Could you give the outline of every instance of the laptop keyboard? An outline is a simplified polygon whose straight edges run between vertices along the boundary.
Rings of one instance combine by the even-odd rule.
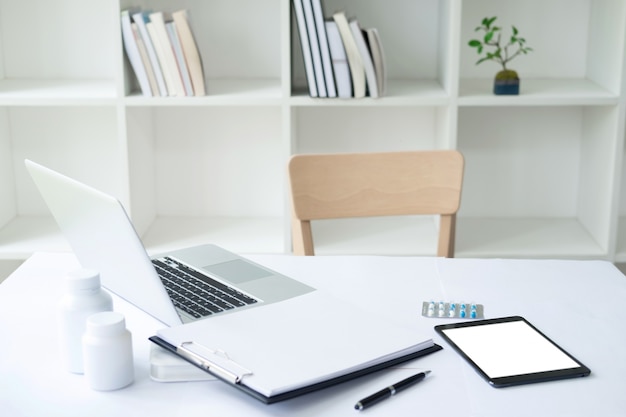
[[[168,257],[152,260],[159,276],[175,306],[195,318],[200,318],[224,311],[256,303],[256,300],[227,285],[213,279]]]

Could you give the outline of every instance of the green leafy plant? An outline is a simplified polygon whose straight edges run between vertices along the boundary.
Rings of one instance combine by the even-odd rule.
[[[485,52],[485,56],[481,57],[476,63],[476,66],[486,61],[493,61],[501,65],[503,71],[512,71],[507,68],[507,64],[512,60],[521,54],[526,54],[533,49],[526,46],[526,40],[519,36],[519,30],[514,26],[512,26],[512,32],[510,37],[503,39],[503,33],[501,27],[494,25],[496,17],[489,18],[485,17],[482,21],[480,26],[475,29],[475,32],[484,32],[482,39],[473,39],[469,41],[468,45],[476,50],[479,55]],[[484,51],[488,47],[490,51]]]

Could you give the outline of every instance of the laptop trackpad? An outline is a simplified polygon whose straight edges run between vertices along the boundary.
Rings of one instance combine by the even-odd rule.
[[[204,267],[202,268],[221,277],[235,284],[240,284],[249,281],[273,275],[271,272],[251,264],[243,260],[238,259]]]

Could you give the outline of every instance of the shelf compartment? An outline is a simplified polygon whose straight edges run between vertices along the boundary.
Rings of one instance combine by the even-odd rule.
[[[573,219],[583,227],[601,249],[600,253],[607,255],[610,246],[614,180],[613,174],[617,161],[615,153],[618,138],[610,132],[617,130],[618,106],[593,107],[539,107],[531,108],[473,107],[459,109],[459,150],[465,155],[466,163],[464,186],[460,214],[465,217],[501,218],[514,220],[531,218],[548,219]],[[536,245],[536,247],[520,248],[520,254],[533,253],[545,245]],[[559,247],[545,253],[559,253]]]
[[[39,80],[43,83],[52,80],[66,80],[67,84],[54,83],[56,90],[67,85],[69,96],[73,95],[77,83],[89,80],[105,80],[112,83],[116,80],[116,65],[119,61],[116,44],[118,38],[116,31],[119,26],[112,22],[112,16],[118,4],[105,0],[96,0],[88,2],[77,0],[48,1],[44,0],[26,0],[22,1],[0,0],[0,39],[2,43],[2,67],[0,79],[9,80]],[[32,93],[32,84],[27,81],[25,95]],[[104,93],[108,98],[109,92],[108,86]],[[62,98],[65,93],[58,93]]]
[[[228,100],[247,99],[274,99],[281,91],[281,18],[279,0],[143,0],[130,4],[146,10],[159,11],[169,13],[186,8],[202,61],[207,95],[226,96]],[[130,99],[129,103],[140,103],[136,78],[127,59],[124,58],[125,90]],[[186,101],[200,104],[212,103],[203,97],[195,97]],[[178,100],[183,98],[169,97]]]
[[[458,216],[457,221],[456,257],[473,257],[530,258],[607,259],[609,255],[604,247],[598,243],[577,218],[472,218]]]
[[[379,33],[384,50],[388,82],[388,90],[384,97],[399,102],[404,102],[414,100],[421,101],[433,99],[439,100],[448,95],[451,90],[453,64],[448,58],[452,49],[452,39],[447,29],[453,26],[450,1],[442,0],[423,0],[418,2],[410,0],[391,0],[383,2],[372,0],[322,0],[325,19],[331,19],[334,12],[344,10],[348,19],[356,18],[362,28],[377,28]],[[295,14],[292,9],[290,47],[291,61],[291,94],[299,100],[308,97],[308,92],[302,51],[295,18]],[[349,100],[335,99],[340,105]],[[419,42],[414,39],[423,39],[429,41]],[[408,90],[403,89],[408,86]]]
[[[512,0],[471,0],[463,2],[460,47],[460,79],[492,79],[501,68],[496,62],[486,62],[475,65],[480,56],[475,49],[468,46],[468,41],[479,36],[484,32],[474,32],[484,17],[497,16],[496,25],[503,27],[503,38],[510,36],[511,25],[515,25],[533,51],[526,55],[519,56],[508,64],[507,68],[517,70],[521,79],[520,100],[524,94],[541,95],[541,88],[546,87],[547,100],[551,100],[554,92],[564,100],[568,98],[569,82],[577,83],[572,88],[574,99],[591,83],[600,86],[601,90],[585,92],[583,96],[592,99],[603,90],[616,97],[621,93],[621,87],[626,15],[626,3],[608,0],[528,0],[523,2]],[[476,96],[474,83],[465,82],[461,92],[461,97],[469,96],[468,102]],[[485,89],[483,94],[487,94],[492,90],[491,83],[482,83],[478,86]],[[556,80],[556,92],[553,85],[541,80]],[[559,91],[562,86],[566,88],[563,92]],[[568,18],[563,18],[565,10]],[[538,80],[535,84],[530,80]]]
[[[25,241],[21,241],[15,233],[16,248],[11,248],[6,239],[0,252],[13,253],[24,253],[30,241],[34,244],[30,251],[41,250],[45,247],[56,248],[56,244],[47,245],[52,239],[49,227],[41,225],[41,240],[36,235],[36,226],[30,227],[28,219],[42,217],[52,219],[49,211],[24,166],[24,159],[31,159],[99,189],[119,197],[123,195],[123,175],[116,141],[117,129],[117,115],[115,107],[57,107],[0,107],[0,149],[7,152],[0,152],[2,171],[0,178],[0,227],[8,227],[2,233],[11,233],[24,229]],[[35,245],[41,241],[46,243],[43,248]],[[37,225],[38,219],[32,224]]]
[[[187,218],[204,228],[194,231],[199,236],[220,236],[220,240],[229,233],[224,228],[231,224],[234,234],[239,236],[244,245],[260,241],[251,227],[249,239],[242,238],[236,222],[229,222],[229,218],[249,219],[282,218],[284,214],[284,174],[286,167],[281,134],[282,110],[281,106],[245,107],[172,107],[132,107],[127,109],[127,130],[131,199],[131,216],[140,236],[148,236],[149,241],[161,246],[160,234],[162,219],[177,219],[184,224]],[[284,224],[275,232],[281,236],[281,252],[284,246]],[[209,219],[224,219],[223,223]],[[271,249],[277,246],[273,243],[269,243]]]
[[[51,107],[27,106],[29,107],[0,107],[10,128],[10,134],[1,138],[8,141],[11,151],[9,163],[13,170],[17,189],[16,205],[21,213],[40,215],[48,211],[24,166],[24,159],[29,159],[42,164],[96,188],[119,197],[123,192],[124,175],[116,136],[118,132],[117,112],[115,107],[87,107],[83,106]]]

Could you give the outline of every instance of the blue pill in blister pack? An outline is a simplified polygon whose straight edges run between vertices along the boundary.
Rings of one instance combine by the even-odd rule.
[[[477,318],[478,314],[477,309],[477,305],[472,303],[470,313],[470,318],[474,319]]]
[[[426,317],[437,318],[459,318],[463,319],[467,318],[474,319],[484,318],[484,309],[482,304],[450,301],[452,302],[438,301],[430,300],[432,301],[424,301],[422,307],[422,315]]]

